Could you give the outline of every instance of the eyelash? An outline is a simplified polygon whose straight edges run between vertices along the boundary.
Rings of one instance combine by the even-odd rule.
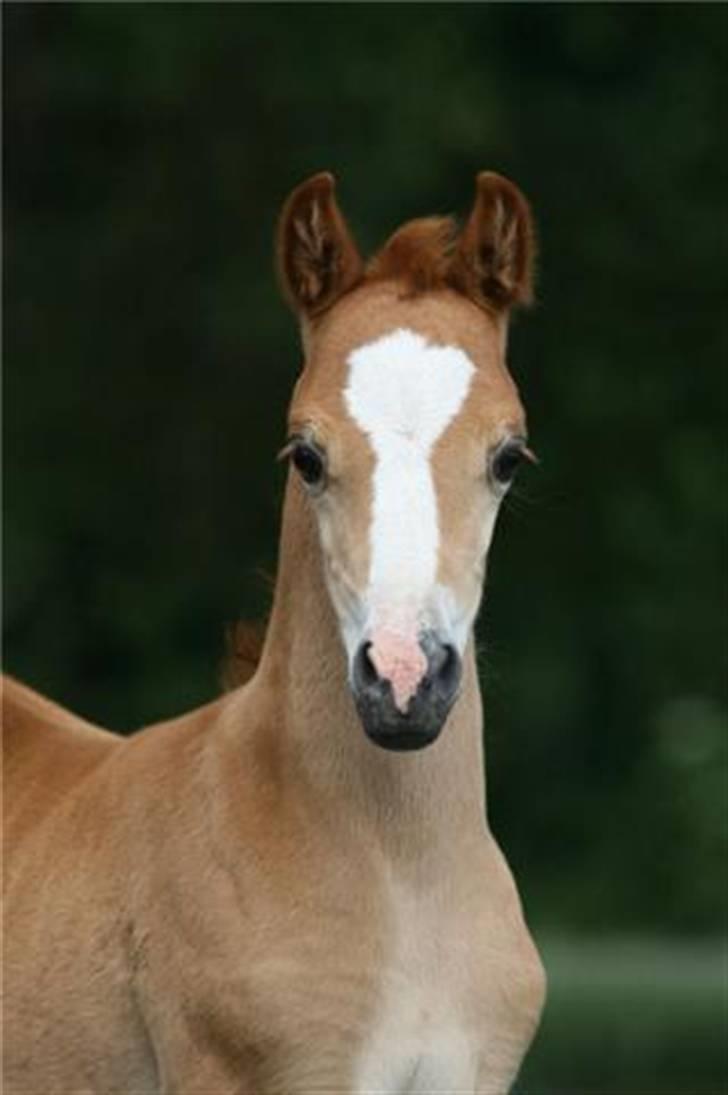
[[[325,483],[326,473],[325,453],[314,443],[301,436],[293,435],[279,454],[279,459],[289,458],[302,480],[309,489],[321,489]]]
[[[489,469],[491,479],[502,489],[507,488],[512,482],[518,469],[524,460],[534,463],[538,463],[537,457],[527,446],[524,438],[512,437],[504,440],[490,456]]]

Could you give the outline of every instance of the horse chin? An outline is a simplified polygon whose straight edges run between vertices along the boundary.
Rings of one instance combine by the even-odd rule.
[[[388,728],[382,731],[374,727],[368,727],[365,724],[364,728],[368,738],[372,743],[385,750],[396,752],[410,752],[419,751],[433,744],[439,736],[440,730],[439,728],[433,732],[410,728],[392,731]]]

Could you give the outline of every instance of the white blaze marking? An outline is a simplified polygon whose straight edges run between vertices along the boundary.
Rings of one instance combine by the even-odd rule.
[[[417,631],[418,617],[435,584],[439,549],[439,530],[437,504],[430,459],[434,445],[461,408],[467,396],[475,369],[469,357],[458,347],[428,344],[424,337],[408,329],[399,329],[353,351],[349,358],[349,376],[344,395],[349,413],[368,437],[375,454],[370,550],[369,590],[370,628],[382,628],[391,649],[393,636],[401,636],[409,650]],[[402,657],[393,656],[393,672],[389,673],[398,705],[404,709],[422,674],[422,665],[415,665],[403,646]]]

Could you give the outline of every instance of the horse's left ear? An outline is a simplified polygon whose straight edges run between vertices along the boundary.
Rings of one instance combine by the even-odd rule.
[[[477,176],[475,201],[471,214],[458,242],[453,258],[452,279],[458,289],[491,311],[506,311],[515,305],[531,303],[533,290],[534,232],[529,204],[519,189],[506,178],[491,172],[482,172]]]
[[[327,172],[322,172],[305,181],[291,193],[284,206],[279,220],[277,240],[277,262],[280,281],[285,296],[295,311],[310,319],[319,315],[359,281],[363,273],[363,262],[336,201],[334,176]]]

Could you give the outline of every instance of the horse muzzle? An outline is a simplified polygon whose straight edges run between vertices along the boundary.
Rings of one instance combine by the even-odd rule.
[[[351,687],[356,707],[365,731],[370,740],[382,748],[397,751],[419,750],[431,744],[437,739],[458,694],[462,673],[462,661],[454,645],[444,642],[432,631],[427,631],[418,640],[417,672],[409,675],[408,687],[403,688],[399,679],[401,675],[396,660],[379,658],[373,641],[363,642],[356,651],[351,672]]]

